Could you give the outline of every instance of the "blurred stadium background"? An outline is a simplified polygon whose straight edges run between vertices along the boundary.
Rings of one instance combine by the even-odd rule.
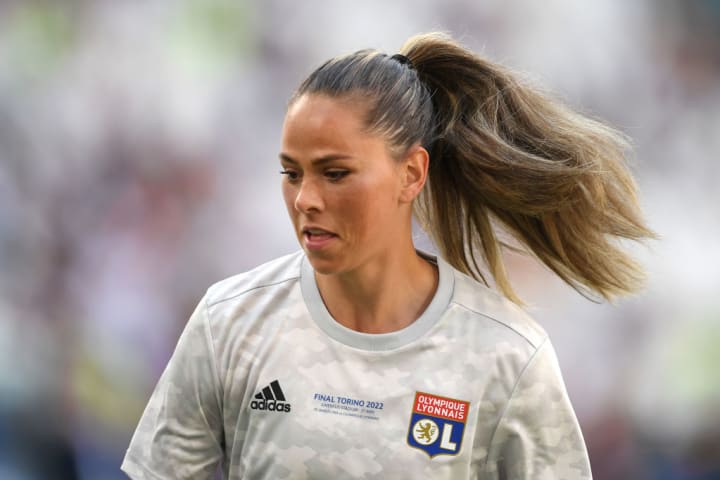
[[[444,29],[470,47],[527,75],[585,112],[610,121],[632,137],[637,148],[634,163],[650,225],[663,236],[647,248],[632,246],[650,271],[646,293],[613,306],[586,301],[527,258],[510,257],[511,272],[533,313],[554,339],[567,384],[586,436],[596,479],[720,479],[720,13],[719,0],[551,1],[406,0],[389,2],[194,0],[0,0],[0,478],[7,480],[64,479],[123,479],[119,464],[143,408],[195,303],[212,282],[298,248],[280,198],[277,154],[285,101],[299,81],[328,56],[373,46],[394,54],[410,34]]]

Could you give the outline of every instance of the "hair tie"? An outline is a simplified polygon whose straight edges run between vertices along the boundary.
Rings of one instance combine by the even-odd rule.
[[[409,68],[414,69],[414,66],[411,61],[407,56],[397,53],[399,54],[395,54],[390,57],[391,60],[395,60],[401,64],[401,65],[405,65]]]

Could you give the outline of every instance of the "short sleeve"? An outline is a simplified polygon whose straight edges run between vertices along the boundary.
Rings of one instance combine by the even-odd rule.
[[[196,309],[181,335],[175,350],[144,411],[126,454],[121,468],[132,480],[211,479],[223,455],[223,433],[221,393],[208,322],[206,303],[204,299]]]
[[[580,428],[566,391],[555,353],[547,338],[526,365],[517,382],[491,441],[485,478],[497,480],[530,478],[534,479],[573,480],[592,478],[588,456]]]

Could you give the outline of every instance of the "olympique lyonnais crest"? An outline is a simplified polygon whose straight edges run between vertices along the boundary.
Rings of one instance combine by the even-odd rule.
[[[454,455],[459,454],[469,408],[469,402],[416,391],[413,410],[410,421],[407,441],[410,446],[425,451],[431,458],[437,455]]]

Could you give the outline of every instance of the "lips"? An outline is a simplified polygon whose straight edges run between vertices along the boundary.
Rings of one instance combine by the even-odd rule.
[[[335,235],[329,232],[323,231],[312,230],[310,231],[305,231],[304,234],[310,237],[315,238],[321,238],[335,236]]]
[[[311,227],[302,228],[304,243],[307,249],[312,250],[318,250],[328,245],[333,239],[338,238],[336,234],[321,228]]]
[[[315,227],[303,227],[302,231],[304,235],[317,236],[337,236],[332,232],[321,228]]]

